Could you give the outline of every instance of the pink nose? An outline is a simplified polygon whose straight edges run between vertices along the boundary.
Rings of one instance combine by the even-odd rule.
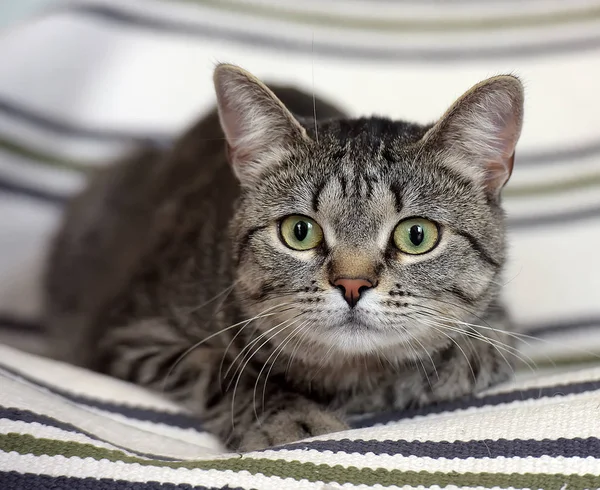
[[[369,280],[357,278],[340,278],[335,280],[332,284],[339,289],[340,289],[350,307],[354,307],[359,300],[363,292],[373,287],[373,285]]]

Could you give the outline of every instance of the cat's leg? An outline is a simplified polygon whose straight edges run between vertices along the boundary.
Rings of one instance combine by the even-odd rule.
[[[190,350],[190,340],[186,339],[171,325],[158,318],[142,320],[110,329],[100,343],[102,371],[122,379],[151,388],[182,402],[202,419],[204,427],[217,436],[232,450],[248,451],[291,442],[308,437],[346,429],[346,425],[332,412],[299,394],[287,391],[274,383],[267,386],[263,405],[262,398],[262,384],[257,388],[255,377],[250,375],[237,378],[222,379],[230,370],[230,360],[225,356],[222,348],[212,347],[207,342]]]
[[[208,343],[195,342],[173,325],[160,318],[149,318],[120,326],[107,328],[97,347],[99,353],[98,370],[115,377],[149,388],[180,402],[202,417],[207,400],[220,393],[218,378],[219,363],[222,357],[222,351]]]
[[[262,409],[258,411],[258,420],[252,406],[238,416],[238,426],[233,428],[230,445],[240,451],[245,452],[284,444],[319,435],[345,430],[349,427],[333,412],[299,394],[282,392],[270,397]]]

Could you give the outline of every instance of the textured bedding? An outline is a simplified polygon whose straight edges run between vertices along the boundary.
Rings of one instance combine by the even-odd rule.
[[[216,440],[202,430],[201,422],[155,395],[117,381],[1,346],[0,439],[0,488],[125,489],[219,488],[302,489],[358,488],[365,485],[389,488],[423,487],[584,489],[600,487],[600,367],[547,373],[517,380],[473,398],[413,412],[392,413],[355,420],[354,429],[255,453],[225,454]]]
[[[600,138],[600,1],[508,0],[435,2],[431,0],[276,1],[232,0],[222,1],[82,0],[56,3],[56,7],[6,30],[0,38],[0,329],[0,489],[307,488],[409,488],[600,488]],[[36,356],[46,352],[41,334],[39,281],[49,238],[56,228],[64,202],[85,183],[85,174],[142,141],[163,145],[213,104],[211,72],[216,61],[236,62],[267,81],[294,84],[329,98],[355,115],[375,113],[425,122],[437,118],[453,99],[478,80],[504,71],[521,75],[526,87],[525,124],[505,202],[510,228],[510,263],[503,290],[520,330],[516,380],[470,399],[417,411],[364,417],[353,422],[356,429],[245,456],[226,454],[196,419],[156,394]]]

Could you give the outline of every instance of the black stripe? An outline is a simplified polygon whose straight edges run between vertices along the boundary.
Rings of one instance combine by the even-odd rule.
[[[403,192],[400,186],[397,182],[393,182],[390,186],[390,189],[394,197],[396,210],[399,214],[402,211],[403,207]]]
[[[474,236],[469,233],[464,231],[456,230],[456,233],[466,239],[470,244],[472,248],[476,251],[480,258],[489,264],[497,268],[501,267],[501,264],[490,256],[485,250]]]
[[[454,296],[462,301],[462,302],[470,305],[476,302],[479,299],[476,297],[474,298],[470,296],[465,292],[458,287],[454,286],[447,289],[448,292]],[[487,292],[487,287],[486,289],[483,293]]]
[[[424,3],[432,4],[439,8],[441,1],[439,0],[363,0],[362,3],[370,7],[375,3],[390,4],[390,3],[419,5]],[[453,5],[462,4],[469,4],[476,3],[480,4],[480,0],[444,0],[444,3]],[[501,1],[507,3],[518,2],[523,4],[526,3],[540,3],[548,1],[546,0],[495,0],[494,3],[498,3]],[[331,0],[336,1],[344,2],[348,0]]]
[[[32,109],[19,102],[15,102],[4,97],[0,96],[0,113],[35,126],[52,133],[73,137],[99,141],[109,143],[128,143],[136,142],[164,147],[169,146],[173,139],[173,135],[159,134],[154,134],[145,131],[135,132],[129,132],[118,130],[106,130],[94,128],[86,128],[78,124],[59,120],[51,116]],[[560,148],[550,148],[533,151],[520,151],[517,157],[517,166],[561,164],[600,155],[600,140],[595,140],[584,143]],[[388,152],[384,151],[383,157],[390,161],[396,162]]]
[[[338,176],[338,180],[341,188],[342,194],[342,196],[345,200],[348,196],[347,187],[347,181],[346,176],[340,173]]]
[[[600,330],[600,316],[591,317],[575,319],[550,321],[528,325],[521,330],[531,336],[544,336],[550,334],[564,332],[566,331],[594,329]]]
[[[580,221],[594,220],[600,217],[600,206],[597,205],[582,209],[551,213],[543,215],[536,215],[524,217],[509,218],[507,222],[510,229],[545,227],[553,226]]]
[[[69,200],[68,196],[62,195],[52,192],[40,189],[38,189],[10,182],[0,178],[0,195],[3,193],[22,196],[46,203],[54,206],[59,205],[63,205]]]
[[[0,97],[0,112],[17,120],[38,126],[39,128],[49,132],[62,135],[96,140],[101,142],[131,144],[133,142],[154,142],[160,145],[164,145],[169,143],[171,139],[169,136],[157,134],[153,135],[149,132],[137,133],[130,133],[123,131],[107,130],[103,130],[92,128],[86,128],[79,125],[60,120],[39,111],[35,111],[19,103],[10,100],[5,97]]]
[[[119,130],[106,130],[94,128],[85,128],[78,124],[59,120],[51,116],[32,109],[19,102],[15,102],[4,97],[0,96],[0,113],[35,126],[53,133],[74,137],[82,138],[110,143],[126,143],[137,142],[157,145],[161,147],[169,146],[174,136],[163,134],[154,134],[144,131],[131,133]],[[533,151],[519,151],[516,162],[518,166],[560,164],[600,155],[600,140],[593,140],[585,143],[558,148],[550,148]],[[384,149],[383,156],[390,163],[397,163],[395,159],[388,151]]]
[[[515,164],[519,166],[528,165],[538,165],[561,164],[567,162],[571,163],[574,161],[600,155],[600,140],[596,140],[572,146],[564,146],[560,148],[549,148],[536,151],[518,151],[515,157]]]
[[[372,175],[366,174],[364,174],[363,177],[366,187],[366,198],[370,200],[372,197],[374,184],[378,182],[378,181],[377,177]]]
[[[600,390],[600,381],[589,381],[585,382],[545,387],[538,387],[525,390],[516,390],[511,392],[477,397],[470,397],[453,401],[440,403],[420,408],[394,412],[388,412],[365,417],[352,423],[353,428],[362,428],[425,415],[456,411],[471,408],[479,408],[487,406],[495,406],[517,401],[532,400],[557,396],[563,396]]]
[[[345,439],[294,443],[275,448],[275,450],[309,450],[341,452],[365,455],[365,454],[415,456],[421,458],[426,457],[434,459],[453,459],[515,457],[523,458],[530,457],[538,458],[544,456],[573,458],[600,457],[600,439],[594,437],[550,440],[521,439],[509,440],[504,439],[494,440],[490,439],[480,440],[447,442],[392,440],[379,441],[375,440],[353,440]]]
[[[201,38],[218,39],[240,43],[246,46],[251,45],[287,53],[300,53],[375,62],[386,61],[409,61],[422,63],[479,60],[488,60],[492,58],[509,58],[514,59],[545,55],[555,55],[561,53],[579,53],[600,49],[600,35],[582,39],[548,41],[543,44],[529,44],[506,43],[495,46],[476,45],[468,42],[466,47],[443,47],[435,48],[395,45],[389,48],[362,46],[347,46],[320,41],[316,39],[295,40],[272,36],[265,32],[243,32],[237,27],[233,28],[180,20],[153,17],[144,12],[128,12],[115,6],[72,3],[63,7],[59,7],[59,11],[64,11],[106,22],[124,24],[150,30],[186,36],[196,36]]]
[[[160,483],[155,481],[141,482],[136,482],[106,478],[82,478],[33,474],[28,473],[22,474],[13,471],[8,472],[0,472],[0,485],[2,489],[42,490],[46,489],[91,490],[245,490],[240,487],[231,487],[227,485],[223,487],[218,487],[194,486],[186,484]]]
[[[92,439],[109,444],[123,450],[137,455],[143,457],[155,460],[170,461],[177,461],[177,459],[140,452],[134,450],[128,447],[121,446],[111,441],[104,439],[71,424],[63,422],[51,417],[26,410],[16,408],[0,406],[0,419],[24,422],[30,424],[35,423],[46,426],[53,427],[69,432],[82,434]]]
[[[164,357],[156,364],[153,377],[146,382],[150,384],[157,382],[161,377],[165,379],[162,381],[166,384],[168,380],[166,377],[166,373],[170,373],[170,376],[175,376],[177,372],[175,369],[175,364],[181,357],[185,350],[183,351],[177,351],[169,356]]]
[[[312,200],[312,206],[314,213],[318,212],[320,196],[324,188],[328,181],[324,179],[323,180],[319,182],[316,188],[313,193]]]
[[[204,432],[199,419],[184,413],[172,413],[134,406],[108,402],[91,398],[86,396],[75,394],[47,384],[28,376],[1,363],[0,364],[0,369],[15,376],[23,379],[30,383],[78,404],[96,408],[105,411],[122,415],[129,418],[156,423],[161,423],[172,426],[189,429],[194,429],[200,432]]]
[[[0,329],[5,330],[22,332],[31,333],[36,333],[40,334],[44,333],[44,329],[40,323],[35,321],[23,319],[15,316],[9,316],[3,313],[0,313]]]
[[[253,235],[259,231],[264,229],[268,226],[256,226],[258,227],[251,228],[244,236],[241,240],[238,246],[236,251],[237,259],[237,264],[239,265],[242,259],[248,245]]]
[[[127,366],[127,371],[123,379],[130,382],[134,383],[138,381],[140,374],[140,372],[150,359],[157,357],[157,353],[155,349],[140,355],[130,362]],[[150,384],[155,381],[158,373],[158,369],[154,369],[154,377],[150,380],[146,381]],[[181,353],[177,353],[175,360],[181,355]]]
[[[38,423],[47,426],[55,427],[65,431],[76,433],[80,433],[99,440],[96,436],[92,435],[69,423],[62,422],[50,417],[32,412],[30,411],[17,408],[0,406],[0,419],[4,419],[16,421],[20,421],[31,424],[32,423]]]

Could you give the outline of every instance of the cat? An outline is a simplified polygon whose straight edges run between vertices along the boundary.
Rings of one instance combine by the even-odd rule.
[[[214,71],[217,107],[168,148],[146,148],[96,174],[86,189],[72,200],[53,245],[46,274],[46,318],[58,358],[163,392],[189,407],[231,450],[250,451],[346,429],[348,415],[386,410],[402,410],[466,396],[510,377],[510,318],[498,297],[506,254],[505,226],[500,194],[511,174],[523,116],[523,87],[513,75],[496,76],[471,87],[436,123],[424,125],[375,117],[352,119],[334,105],[292,88],[269,87],[239,67],[221,63]]]

